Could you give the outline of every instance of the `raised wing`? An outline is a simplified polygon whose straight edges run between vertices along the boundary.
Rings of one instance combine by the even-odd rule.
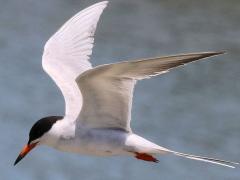
[[[78,119],[80,124],[92,128],[119,128],[131,132],[130,123],[133,91],[136,81],[167,72],[170,69],[193,61],[212,56],[221,54],[224,52],[205,52],[203,53],[186,54],[173,56],[163,57],[119,63],[99,66],[85,72],[78,77],[76,81],[83,95],[83,106],[80,115]]]
[[[108,1],[102,1],[104,2],[97,3],[81,11],[65,23],[47,42],[45,46],[42,61],[43,69],[47,72],[59,87],[64,97],[66,106],[65,115],[67,116],[71,116],[71,119],[75,119],[78,115],[80,111],[82,104],[82,96],[80,91],[75,81],[79,74],[87,70],[92,68],[91,63],[88,61],[91,54],[94,40],[93,38],[98,21],[104,9],[107,5]]]

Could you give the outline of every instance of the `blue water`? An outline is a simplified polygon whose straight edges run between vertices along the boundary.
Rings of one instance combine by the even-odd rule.
[[[134,95],[132,125],[134,131],[143,136],[163,146],[183,152],[209,156],[231,160],[240,161],[240,110],[240,22],[240,2],[232,0],[204,0],[200,1],[188,0],[177,1],[173,0],[112,0],[101,19],[96,34],[96,41],[92,61],[94,65],[109,63],[125,60],[188,52],[219,50],[227,50],[227,54],[204,61],[188,65],[174,70],[162,76],[139,82]],[[238,180],[240,176],[240,169],[232,169],[170,156],[159,156],[160,164],[154,164],[138,161],[129,157],[115,157],[107,158],[83,156],[59,152],[47,147],[38,147],[31,153],[17,166],[13,168],[13,163],[20,150],[27,140],[29,130],[34,122],[42,117],[50,115],[62,115],[64,111],[64,103],[61,94],[54,83],[43,71],[41,65],[41,57],[44,44],[49,37],[69,18],[80,10],[97,1],[69,0],[44,0],[40,1],[26,0],[8,1],[0,0],[0,100],[0,152],[1,156],[0,167],[0,179],[37,180],[54,179],[58,180],[73,179],[104,180],[112,179],[117,180],[127,179],[132,180],[158,179],[167,180],[213,180]]]

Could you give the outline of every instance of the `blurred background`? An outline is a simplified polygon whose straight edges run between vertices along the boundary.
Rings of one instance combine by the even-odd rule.
[[[110,0],[109,5],[103,13],[96,32],[95,44],[91,62],[96,65],[134,59],[181,53],[205,51],[226,50],[227,54],[216,57],[179,68],[161,76],[139,82],[134,95],[132,119],[132,127],[135,132],[163,146],[183,152],[209,156],[229,160],[240,161],[240,58],[240,2],[235,0],[184,0],[180,1],[172,0]],[[240,169],[230,169],[210,164],[169,156],[159,156],[160,164],[154,164],[136,160],[129,157],[112,157],[108,158],[83,156],[65,153],[46,147],[38,147],[17,166],[13,167],[14,161],[22,147],[27,142],[29,129],[38,119],[50,115],[64,115],[64,101],[60,92],[55,84],[43,71],[41,65],[41,58],[44,44],[53,33],[67,20],[73,15],[84,8],[98,1],[94,0],[44,0],[40,1],[28,0],[0,0],[0,112],[0,152],[1,156],[0,167],[1,179],[36,180],[54,179],[58,180],[73,179],[106,180],[110,179],[119,180],[123,179],[134,180],[156,179],[171,180],[210,180],[214,179],[223,180],[238,180],[240,176]]]

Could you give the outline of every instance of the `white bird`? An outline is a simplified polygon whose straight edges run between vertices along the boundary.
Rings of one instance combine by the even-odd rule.
[[[233,168],[238,163],[217,159],[186,154],[175,151],[162,147],[139,136],[134,134],[130,126],[132,101],[134,87],[137,81],[168,72],[172,68],[204,58],[221,54],[224,52],[205,52],[162,57],[140,60],[121,62],[113,64],[105,64],[93,68],[89,60],[92,50],[94,40],[93,36],[99,19],[108,2],[104,1],[95,4],[79,12],[62,26],[47,42],[45,46],[42,61],[43,68],[51,77],[59,87],[64,97],[66,105],[65,116],[52,116],[43,118],[36,122],[31,129],[29,135],[29,140],[27,144],[20,153],[14,164],[16,164],[32,149],[38,145],[46,145],[67,152],[101,156],[124,155],[131,156],[141,160],[153,162],[158,162],[155,155],[160,155],[171,154],[195,160],[203,161],[221,165]]]

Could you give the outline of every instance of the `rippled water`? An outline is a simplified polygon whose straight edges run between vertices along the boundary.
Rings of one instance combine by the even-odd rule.
[[[213,58],[208,61],[195,63],[175,70],[162,76],[139,82],[134,95],[132,126],[137,133],[161,145],[175,150],[226,159],[240,161],[240,110],[240,82],[240,25],[239,21],[240,13],[240,2],[232,0],[204,0],[200,1],[188,0],[179,1],[169,0],[112,0],[102,17],[96,33],[96,44],[92,58],[93,65],[123,60],[188,52],[218,50],[227,50],[228,54]],[[174,157],[159,157],[160,164],[153,164],[140,161],[127,157],[117,157],[105,158],[81,156],[59,152],[47,147],[40,147],[34,151],[17,166],[13,168],[13,163],[19,151],[27,140],[28,132],[34,122],[44,116],[63,114],[64,108],[63,98],[55,85],[43,71],[41,67],[41,58],[43,46],[46,41],[67,19],[80,10],[97,1],[69,0],[34,1],[30,0],[6,1],[0,0],[0,90],[1,94],[0,107],[0,140],[1,144],[0,179],[17,179],[21,180],[40,179],[54,179],[58,180],[73,179],[105,180],[110,179],[118,180],[123,179],[159,179],[168,180],[185,179],[206,180],[219,179],[238,180],[240,176],[240,171]]]

